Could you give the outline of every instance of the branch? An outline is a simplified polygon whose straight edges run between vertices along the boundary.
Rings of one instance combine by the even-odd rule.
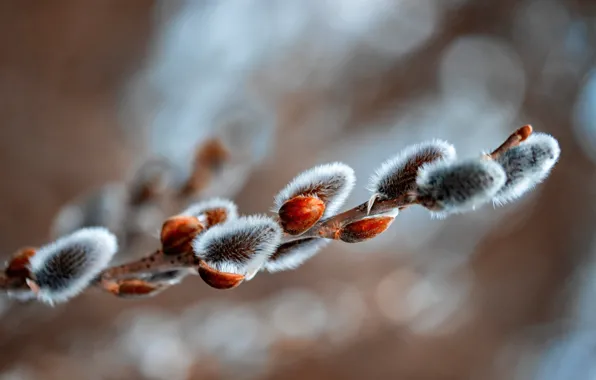
[[[502,204],[518,198],[549,175],[560,154],[557,141],[549,135],[532,133],[532,128],[528,125],[518,129],[491,153],[469,160],[456,160],[454,148],[448,143],[436,140],[407,148],[381,165],[371,178],[368,187],[371,192],[370,200],[338,214],[355,183],[354,171],[344,164],[336,163],[318,166],[300,174],[275,196],[275,218],[264,216],[239,217],[235,205],[228,200],[216,199],[197,203],[164,221],[161,232],[161,247],[138,260],[111,267],[106,266],[116,251],[115,238],[107,230],[100,228],[83,229],[38,249],[28,248],[17,252],[0,275],[0,289],[24,293],[51,304],[65,301],[89,287],[95,287],[119,297],[150,297],[180,282],[186,275],[198,275],[211,287],[228,290],[250,280],[260,271],[273,272],[294,269],[313,256],[330,240],[356,243],[374,238],[387,230],[399,212],[416,205],[440,216],[471,211],[487,203]],[[215,142],[211,142],[206,150],[197,152],[194,172],[178,194],[191,194],[201,189],[207,168],[214,171],[228,154]],[[140,194],[154,194],[150,190]]]
[[[512,148],[519,146],[519,144],[526,140],[532,133],[533,129],[531,125],[524,125],[518,129],[513,133],[497,148],[493,152],[489,154],[490,158],[496,159],[508,151]]]

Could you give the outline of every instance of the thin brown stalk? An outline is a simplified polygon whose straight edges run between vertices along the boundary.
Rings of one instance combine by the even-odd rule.
[[[533,131],[532,125],[524,125],[518,129],[507,138],[503,144],[502,144],[491,153],[489,154],[490,158],[495,159],[505,152],[514,147],[517,146],[531,135]]]

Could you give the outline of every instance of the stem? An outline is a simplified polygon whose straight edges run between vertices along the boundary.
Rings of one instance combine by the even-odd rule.
[[[497,148],[491,153],[489,155],[491,159],[495,159],[510,149],[518,145],[525,140],[532,134],[533,130],[532,125],[525,125],[518,129],[513,133]]]
[[[167,255],[160,249],[150,255],[134,261],[117,266],[111,267],[103,271],[98,277],[95,283],[101,282],[101,280],[114,279],[132,278],[142,274],[152,274],[162,272],[168,270],[179,269],[197,266],[199,261],[192,252],[182,252],[176,255]]]
[[[406,194],[394,199],[379,199],[374,203],[369,212],[368,207],[368,201],[344,212],[325,219],[320,221],[302,235],[292,236],[294,235],[285,234],[282,240],[282,244],[307,238],[315,238],[338,239],[338,234],[342,228],[349,224],[363,219],[369,217],[384,214],[393,211],[397,209],[401,210],[415,203],[412,194]]]

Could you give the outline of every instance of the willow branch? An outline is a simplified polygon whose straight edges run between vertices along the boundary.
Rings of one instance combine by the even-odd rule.
[[[397,209],[401,210],[416,203],[415,198],[412,194],[406,194],[394,199],[379,200],[375,201],[374,205],[369,209],[369,201],[363,203],[353,208],[333,216],[320,221],[302,235],[296,236],[285,234],[283,238],[283,243],[309,238],[323,238],[327,239],[338,240],[338,233],[342,228],[351,223],[365,219],[370,217],[377,216],[393,212]]]
[[[518,129],[513,133],[497,148],[493,152],[488,155],[490,158],[495,159],[510,149],[518,145],[529,137],[533,133],[533,128],[529,125],[524,125]]]

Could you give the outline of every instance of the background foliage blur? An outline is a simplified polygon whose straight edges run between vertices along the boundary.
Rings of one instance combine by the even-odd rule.
[[[424,210],[404,211],[385,235],[362,245],[333,244],[297,271],[261,276],[233,291],[215,291],[194,277],[153,299],[129,302],[92,291],[59,308],[0,300],[0,379],[302,379],[353,379],[389,377],[408,379],[591,379],[596,377],[596,276],[596,248],[593,231],[596,219],[596,6],[592,0],[314,0],[291,1],[7,0],[0,2],[0,172],[0,245],[5,258],[20,246],[42,244],[49,239],[66,204],[105,185],[129,178],[144,160],[157,155],[169,158],[182,176],[187,170],[194,145],[215,134],[234,147],[235,164],[204,193],[234,197],[243,213],[266,212],[274,194],[298,172],[318,163],[341,160],[355,168],[359,181],[348,205],[366,200],[365,181],[378,164],[407,145],[438,137],[452,142],[464,157],[495,147],[514,129],[527,122],[559,139],[564,154],[546,184],[520,202],[495,210],[490,207],[443,221],[432,220]],[[131,256],[153,246],[161,214],[146,209],[139,219],[148,235]],[[96,210],[109,218],[117,213],[117,187],[107,187]]]

